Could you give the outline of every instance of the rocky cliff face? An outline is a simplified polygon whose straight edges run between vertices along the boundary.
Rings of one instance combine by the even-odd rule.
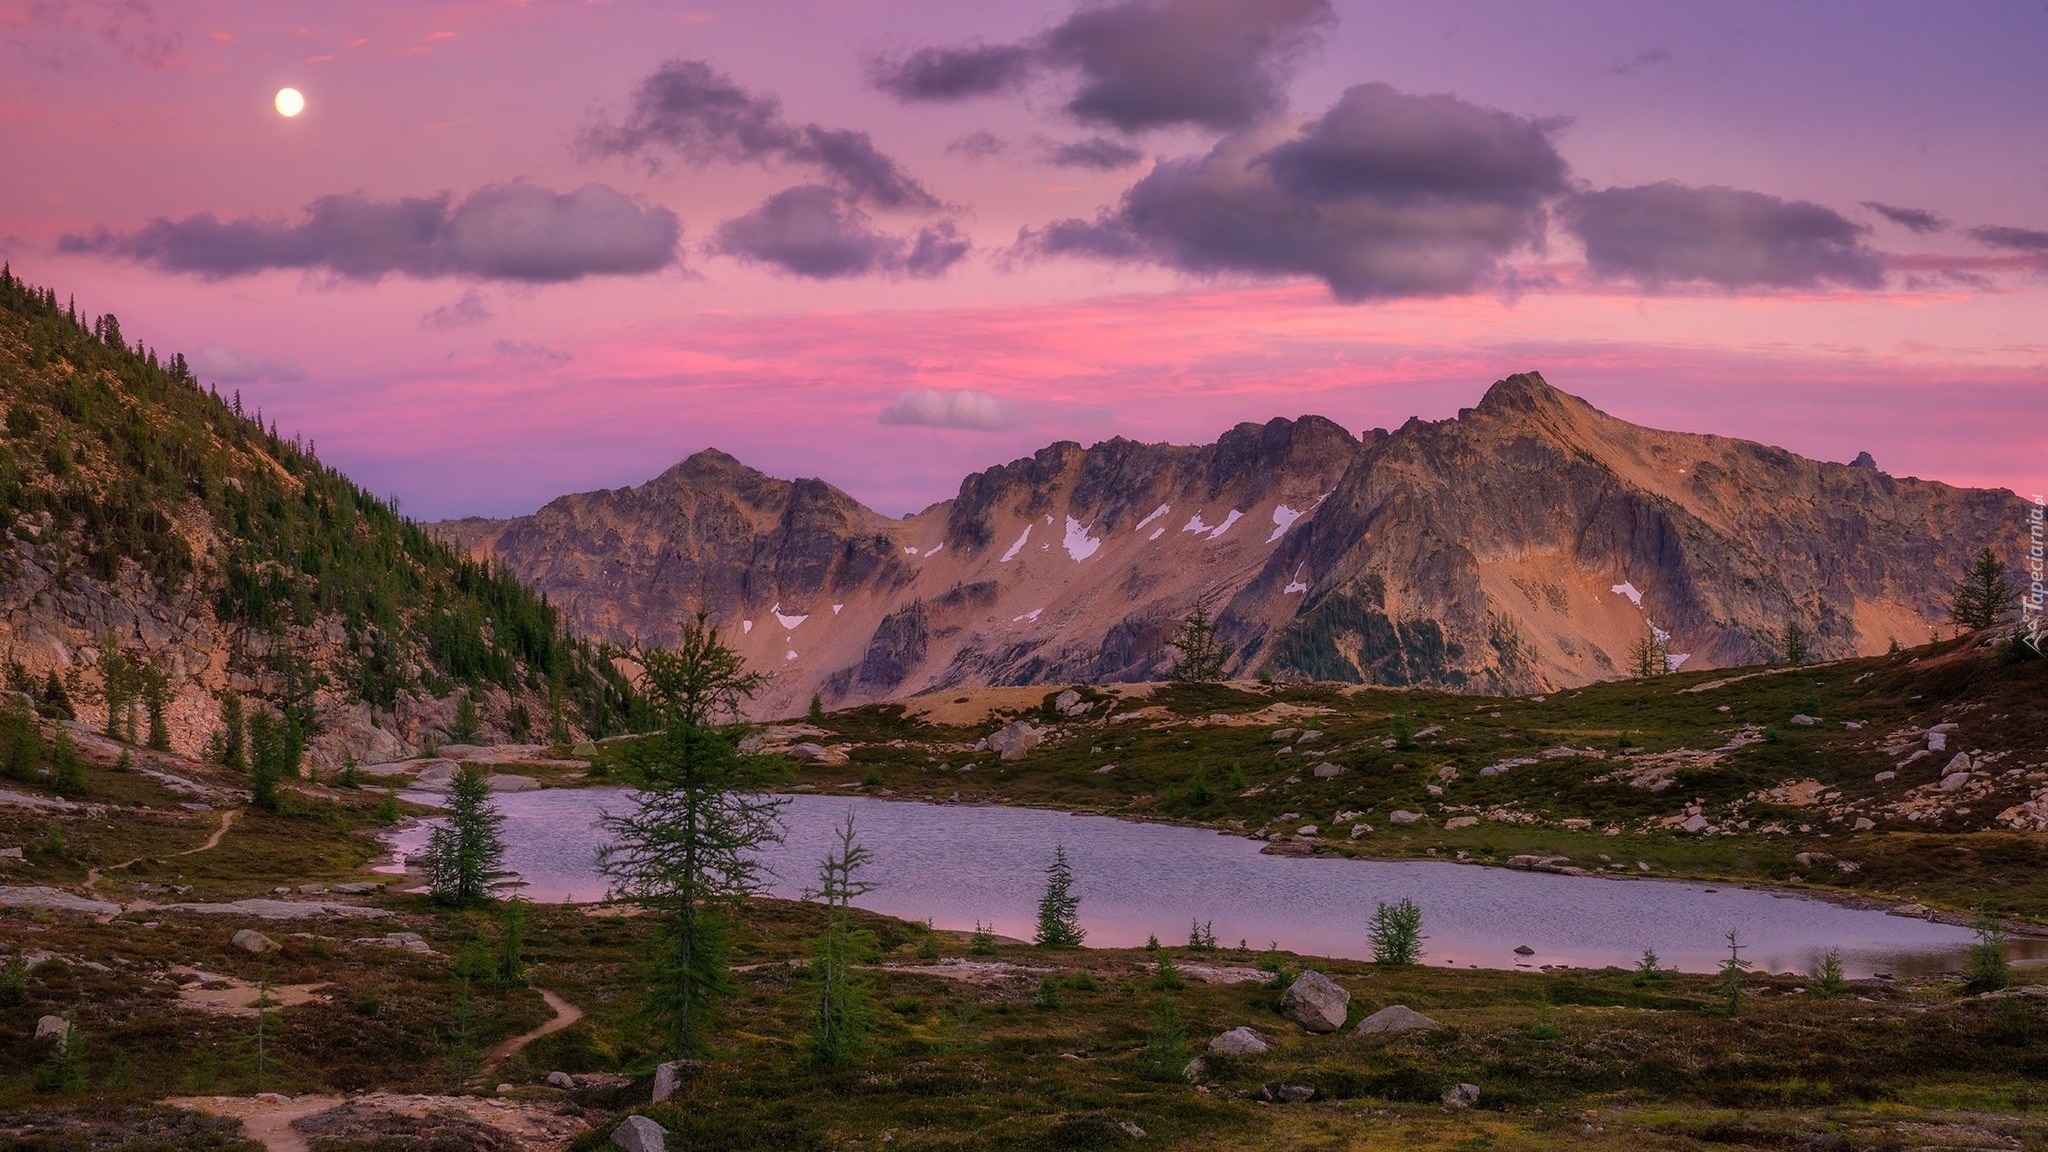
[[[775,673],[762,714],[795,712],[816,692],[832,705],[971,685],[1147,679],[1163,671],[1173,624],[1199,599],[1215,604],[1238,672],[1529,692],[1624,674],[1638,641],[1660,634],[1674,663],[1695,667],[1748,663],[1771,655],[1785,622],[1798,619],[1819,657],[1883,650],[1891,638],[1915,642],[1946,615],[1947,590],[1972,552],[2007,539],[2023,510],[2014,495],[1890,477],[1870,467],[1819,463],[1750,442],[1640,428],[1610,417],[1528,373],[1497,382],[1475,409],[1359,439],[1320,416],[1238,426],[1211,446],[1061,443],[965,479],[957,497],[902,520],[885,519],[820,481],[781,482],[706,451],[641,487],[563,497],[529,518],[445,522],[435,530],[475,555],[499,561],[552,599],[576,626],[597,638],[662,643],[697,605],[714,611],[755,666]]]

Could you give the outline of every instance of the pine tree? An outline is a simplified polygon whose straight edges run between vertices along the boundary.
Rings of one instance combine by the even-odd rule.
[[[1968,572],[1952,589],[1951,616],[1958,629],[1972,631],[1996,626],[2004,619],[2017,597],[2017,592],[2007,575],[2005,563],[1988,546],[1979,553]]]
[[[510,987],[523,986],[526,982],[523,950],[525,923],[525,901],[516,896],[504,902],[501,913],[501,935],[496,972],[497,981],[503,986]]]
[[[849,812],[838,834],[838,848],[820,863],[819,888],[806,896],[823,900],[828,909],[825,932],[811,942],[810,973],[816,996],[810,1047],[813,1058],[824,1066],[842,1065],[860,1048],[871,1025],[868,1003],[871,994],[854,969],[856,961],[876,948],[872,933],[852,928],[849,912],[852,900],[873,890],[874,885],[858,877],[872,856],[869,850],[857,842],[854,816]]]
[[[492,801],[487,781],[476,766],[464,763],[452,781],[447,795],[449,815],[432,832],[422,862],[430,892],[435,901],[456,905],[473,905],[489,901],[492,886],[502,878],[501,864],[504,850],[502,831],[504,818]]]
[[[1412,899],[1404,897],[1394,904],[1379,902],[1369,930],[1375,963],[1385,965],[1410,965],[1418,962],[1422,954],[1421,911]]]
[[[88,789],[83,760],[72,741],[68,731],[60,727],[57,732],[51,757],[52,788],[61,795],[73,797],[83,795]]]
[[[1798,619],[1794,617],[1787,620],[1781,634],[1781,643],[1784,662],[1795,666],[1804,664],[1811,656],[1808,634]]]
[[[1668,670],[1668,662],[1663,644],[1653,632],[1640,638],[1631,651],[1630,658],[1634,675],[1638,678],[1647,678],[1663,674]]]
[[[704,611],[685,625],[677,648],[638,651],[644,697],[661,726],[658,734],[635,750],[635,766],[643,779],[632,813],[603,815],[601,823],[612,839],[599,853],[600,870],[626,895],[660,918],[650,944],[649,1009],[665,1025],[671,1058],[692,1058],[702,1049],[710,1006],[730,990],[727,967],[726,926],[732,905],[760,888],[763,874],[755,850],[780,838],[777,818],[782,802],[753,791],[758,776],[739,755],[731,726],[741,704],[760,689],[765,677],[746,669],[741,655],[722,640]]]
[[[1177,654],[1169,672],[1170,679],[1187,682],[1211,682],[1222,678],[1229,656],[1228,652],[1220,640],[1206,602],[1198,600],[1177,627],[1170,642]]]
[[[1731,930],[1725,937],[1729,946],[1729,955],[1717,972],[1723,983],[1726,1012],[1731,1018],[1739,1013],[1743,990],[1742,982],[1745,974],[1752,966],[1752,962],[1741,957],[1742,946],[1737,930]]]
[[[10,779],[28,781],[36,778],[44,766],[47,751],[35,718],[25,701],[17,697],[10,699],[0,714],[0,757],[4,757],[4,774]]]
[[[46,718],[67,721],[76,721],[76,713],[64,683],[53,668],[47,675],[38,711]]]
[[[171,751],[171,743],[166,714],[169,694],[168,675],[152,662],[145,666],[142,673],[142,692],[148,724],[147,745],[152,750]]]
[[[465,691],[458,698],[450,734],[456,744],[473,744],[479,738],[480,726],[478,713],[473,693]]]
[[[258,708],[248,717],[249,771],[253,806],[272,813],[279,809],[276,786],[281,776],[282,738],[279,721],[267,710]]]
[[[1079,947],[1087,934],[1079,925],[1079,898],[1072,893],[1073,876],[1070,863],[1062,845],[1056,845],[1054,858],[1046,870],[1046,890],[1039,903],[1037,932],[1033,943],[1041,947]]]

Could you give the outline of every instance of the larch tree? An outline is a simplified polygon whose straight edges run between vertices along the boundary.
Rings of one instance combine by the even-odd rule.
[[[438,902],[456,905],[477,905],[490,901],[492,889],[505,876],[501,866],[505,847],[502,832],[504,817],[493,802],[486,778],[475,765],[464,763],[449,785],[447,818],[432,831],[422,862],[432,897]]]
[[[1986,547],[1978,555],[1962,579],[1952,588],[1951,613],[1953,622],[1962,630],[1973,631],[1996,626],[2005,618],[2017,597],[2017,592],[2006,571],[2006,565],[1991,548]]]
[[[691,1059],[702,1050],[709,1011],[717,999],[729,993],[727,927],[734,905],[762,887],[763,870],[756,850],[780,839],[778,814],[784,802],[753,791],[760,782],[738,750],[734,731],[740,706],[760,689],[765,677],[747,669],[740,654],[725,643],[701,610],[686,626],[676,648],[639,651],[643,693],[661,729],[636,747],[631,761],[642,783],[632,811],[600,817],[611,841],[599,851],[599,868],[620,893],[658,917],[648,956],[648,1010],[664,1029],[671,1058]]]

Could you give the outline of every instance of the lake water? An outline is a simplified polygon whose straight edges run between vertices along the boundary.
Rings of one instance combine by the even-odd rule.
[[[1738,929],[1757,971],[1805,972],[1825,948],[1838,948],[1850,976],[1958,971],[1974,936],[1964,929],[1781,893],[1682,882],[1563,876],[1435,861],[1393,862],[1264,856],[1255,841],[1208,831],[1033,809],[797,794],[783,810],[784,842],[765,851],[773,895],[795,897],[815,883],[818,864],[836,845],[836,830],[850,812],[874,861],[863,877],[879,885],[860,906],[948,929],[971,929],[978,920],[1004,935],[1029,939],[1054,844],[1068,850],[1090,945],[1135,947],[1155,933],[1163,944],[1185,943],[1191,919],[1205,922],[1223,945],[1277,946],[1301,954],[1369,959],[1368,921],[1378,902],[1412,897],[1423,911],[1426,963],[1503,968],[1547,964],[1632,966],[1649,947],[1670,967],[1710,972],[1726,957],[1726,932]],[[596,901],[606,893],[593,859],[603,840],[598,813],[629,811],[632,794],[614,787],[505,794],[494,798],[505,818],[506,866],[524,882],[523,896],[543,902]],[[388,838],[395,851],[409,854],[424,848],[430,824],[414,824]],[[2014,939],[2014,957],[2048,958],[2048,941]],[[1512,952],[1520,944],[1535,950],[1526,958]]]

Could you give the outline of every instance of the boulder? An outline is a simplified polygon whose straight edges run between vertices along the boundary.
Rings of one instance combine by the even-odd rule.
[[[1282,1014],[1311,1032],[1330,1033],[1339,1030],[1346,1020],[1350,993],[1320,972],[1309,969],[1296,978],[1283,996],[1280,1007]]]
[[[1869,831],[1875,829],[1876,825],[1869,817],[1858,817],[1854,823],[1853,827],[1855,831]]]
[[[1819,719],[1810,715],[1800,714],[1794,714],[1790,719],[1789,723],[1800,726],[1812,726],[1819,723]]]
[[[281,946],[278,942],[253,929],[243,929],[234,933],[231,939],[232,945],[252,954],[262,954],[278,950]]]
[[[1960,772],[1955,774],[1944,777],[1939,784],[1939,789],[1944,792],[1951,792],[1956,791],[1967,785],[1972,780],[1972,775],[1968,772]]]
[[[557,1070],[550,1072],[546,1078],[546,1083],[553,1087],[566,1090],[572,1090],[576,1087],[574,1079],[565,1072]]]
[[[1526,957],[1534,954],[1535,950],[1530,946],[1524,944],[1514,947],[1513,952],[1517,955]]]
[[[1944,778],[1958,774],[1971,772],[1975,767],[1967,752],[1959,752],[1941,769],[1940,776]]]
[[[1205,1059],[1198,1056],[1188,1062],[1183,1069],[1183,1077],[1191,1083],[1201,1084],[1208,1078],[1208,1067]]]
[[[1690,833],[1699,833],[1708,830],[1710,823],[1703,815],[1693,814],[1685,820],[1681,826],[1681,830]]]
[[[1249,1027],[1242,1026],[1218,1035],[1207,1046],[1208,1054],[1231,1056],[1252,1056],[1265,1054],[1271,1050],[1271,1045]]]
[[[493,793],[510,793],[532,791],[540,788],[540,783],[536,778],[513,774],[493,774],[487,781],[488,790]]]
[[[1320,730],[1309,730],[1303,732],[1296,743],[1300,745],[1312,744],[1320,740],[1324,737],[1325,733]]]
[[[328,887],[329,892],[334,894],[349,895],[370,895],[382,891],[385,886],[383,883],[371,881],[353,881],[334,884]]]
[[[666,1130],[650,1118],[635,1115],[627,1118],[612,1134],[611,1143],[629,1152],[665,1152]]]
[[[1356,1035],[1386,1035],[1435,1029],[1440,1026],[1434,1020],[1403,1005],[1392,1005],[1371,1014],[1362,1021],[1355,1030]]]
[[[1937,731],[1931,731],[1926,738],[1926,751],[1938,753],[1946,750],[1947,736],[1945,732]]]
[[[1295,740],[1300,734],[1300,728],[1282,728],[1273,731],[1270,735],[1270,739],[1277,742],[1289,742]]]
[[[688,1066],[687,1061],[673,1061],[659,1065],[656,1070],[652,1094],[652,1102],[661,1103],[675,1094],[681,1087],[684,1072]]]
[[[449,786],[459,771],[458,766],[451,761],[438,760],[432,762],[425,768],[420,771],[414,782],[416,787],[424,789],[443,789]]]
[[[589,741],[583,741],[574,745],[570,750],[570,755],[575,758],[587,760],[596,756],[598,752],[597,746]]]
[[[1348,769],[1339,765],[1327,761],[1316,764],[1312,770],[1314,776],[1320,778],[1331,778],[1342,774]]]
[[[1018,720],[998,730],[987,738],[988,747],[999,753],[1001,759],[1008,761],[1020,759],[1044,742],[1044,731],[1023,720]]]
[[[65,1016],[45,1015],[38,1019],[34,1038],[36,1042],[53,1041],[62,1049],[68,1042],[69,1025]]]
[[[1316,1091],[1313,1086],[1297,1084],[1270,1084],[1262,1086],[1258,1094],[1259,1099],[1267,1102],[1288,1103],[1306,1102],[1314,1098]]]
[[[1451,1107],[1470,1107],[1476,1105],[1482,1096],[1480,1090],[1477,1086],[1467,1083],[1460,1083],[1445,1092],[1442,1099],[1444,1104]]]
[[[1460,816],[1447,819],[1444,826],[1446,830],[1455,830],[1474,826],[1479,823],[1479,818],[1474,816]]]
[[[1399,825],[1408,825],[1420,822],[1423,818],[1422,814],[1405,810],[1396,810],[1389,814],[1389,822]]]

